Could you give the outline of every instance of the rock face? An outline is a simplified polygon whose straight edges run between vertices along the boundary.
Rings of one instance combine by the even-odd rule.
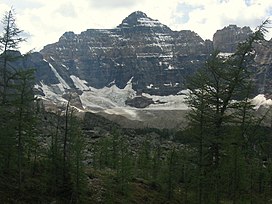
[[[219,50],[220,52],[229,53],[234,53],[236,49],[238,44],[246,40],[252,32],[250,28],[249,27],[245,27],[241,28],[236,26],[237,25],[230,25],[226,27],[225,26],[222,30],[218,30],[213,36],[213,46],[215,50]]]
[[[272,39],[269,41],[265,41],[260,44],[256,44],[255,47],[257,54],[255,59],[257,68],[256,79],[256,83],[258,88],[257,92],[263,94],[267,95],[269,99],[270,98],[272,97]]]
[[[144,108],[150,105],[150,104],[154,104],[154,101],[151,99],[144,96],[136,96],[135,98],[131,99],[127,99],[126,101],[126,105],[127,105],[138,108]]]

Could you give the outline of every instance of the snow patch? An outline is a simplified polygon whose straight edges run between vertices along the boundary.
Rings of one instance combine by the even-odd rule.
[[[221,52],[217,55],[220,57],[227,58],[234,54],[235,53],[225,53]]]
[[[173,86],[171,82],[169,83],[164,83],[164,86],[168,87],[172,87]]]
[[[79,77],[72,75],[70,77],[74,83],[74,84],[76,87],[77,88],[82,91],[85,91],[91,89],[86,85],[87,83],[87,81],[83,80],[82,81]]]
[[[178,83],[176,83],[175,82],[174,87],[176,87],[180,84]]]
[[[109,87],[115,84],[115,80],[114,80],[107,85]]]
[[[61,95],[62,90],[62,86],[61,84],[57,84],[49,86],[43,83],[43,81],[40,82],[41,86],[40,86],[36,84],[35,87],[35,88],[40,89],[42,89],[44,96],[38,96],[47,100],[50,99],[50,101],[55,102],[53,103],[65,102],[66,104],[67,100],[63,98],[62,97],[62,93]]]
[[[82,102],[83,107],[90,108],[94,107],[95,108],[108,109],[113,108],[124,107],[126,106],[125,102],[128,98],[132,98],[136,96],[136,92],[132,88],[132,82],[133,76],[127,83],[126,87],[123,89],[118,88],[115,84],[110,87],[105,87],[101,89],[97,89],[92,87],[90,87],[90,91],[84,91],[80,98]]]
[[[154,85],[153,84],[151,84],[145,87],[148,89],[152,89]]]
[[[251,103],[255,106],[255,109],[257,109],[261,106],[266,106],[264,107],[271,106],[272,106],[272,100],[270,99],[266,99],[265,95],[264,94],[260,94],[258,95],[252,99]]]
[[[176,69],[173,65],[169,64],[168,68],[165,70],[172,70]]]
[[[139,18],[138,21],[140,24],[140,26],[151,27],[163,27],[163,25],[157,20],[152,20],[148,18]]]
[[[141,120],[143,119],[139,116],[143,113],[136,108],[126,105],[126,99],[137,97],[136,91],[133,90],[132,86],[133,76],[129,79],[126,86],[122,89],[117,87],[115,84],[110,87],[105,87],[101,89],[96,89],[96,88],[87,86],[87,82],[73,75],[70,76],[75,86],[83,92],[79,97],[81,101],[83,107],[85,111],[98,112],[103,112],[109,114],[121,115],[132,120]],[[189,109],[185,102],[186,96],[186,91],[181,91],[181,95],[159,96],[155,95],[151,95],[143,93],[143,96],[150,98],[156,103],[144,108],[144,110],[185,110]],[[42,85],[35,85],[35,88],[43,90],[45,96],[40,97],[51,101],[56,104],[68,102],[62,96],[65,91],[62,83],[57,84],[48,86],[42,82],[39,83]],[[157,89],[152,83],[146,87]]]
[[[59,74],[55,68],[49,63],[48,63],[51,69],[54,73],[57,78],[61,84],[62,88],[61,88],[64,93],[65,89],[70,89],[69,85],[65,82],[65,81]]]
[[[65,69],[66,67],[66,70],[69,70],[69,67],[65,66],[67,65],[61,64]]]

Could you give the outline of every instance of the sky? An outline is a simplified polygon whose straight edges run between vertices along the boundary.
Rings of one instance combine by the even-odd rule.
[[[235,24],[241,27],[246,26],[250,26],[253,30],[265,20],[269,18],[272,20],[272,0],[0,0],[0,15],[2,20],[5,13],[13,7],[16,14],[16,22],[18,27],[24,31],[23,36],[27,38],[27,41],[21,44],[20,50],[24,53],[28,51],[39,51],[44,46],[58,41],[62,34],[67,31],[71,31],[78,33],[91,28],[109,29],[117,26],[131,13],[135,11],[141,11],[145,13],[150,17],[158,20],[172,29],[177,31],[184,30],[191,30],[197,33],[204,39],[212,39],[214,33],[219,29],[231,24]],[[272,29],[270,29],[266,37],[268,40],[272,38]],[[0,25],[0,33],[2,28]]]

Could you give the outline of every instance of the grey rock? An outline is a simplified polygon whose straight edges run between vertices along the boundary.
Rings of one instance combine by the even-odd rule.
[[[219,50],[221,52],[229,53],[233,53],[235,52],[238,45],[240,43],[244,41],[248,38],[251,33],[252,35],[252,30],[248,27],[246,26],[242,28],[235,25],[229,25],[220,30],[217,30],[215,34],[213,36],[213,46],[215,50]]]

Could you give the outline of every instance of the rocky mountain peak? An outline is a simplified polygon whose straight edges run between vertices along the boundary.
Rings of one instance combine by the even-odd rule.
[[[60,40],[70,40],[74,39],[74,38],[76,34],[74,32],[70,31],[66,32],[60,37]]]
[[[162,24],[157,20],[155,20],[147,16],[144,12],[140,11],[136,11],[132,13],[127,17],[126,17],[118,27],[119,28],[123,28],[140,27],[166,27],[166,26]]]
[[[231,53],[235,52],[236,49],[238,44],[241,42],[245,41],[252,32],[252,30],[247,26],[243,27],[239,27],[236,25],[229,25],[220,30],[217,30],[213,37],[213,43],[214,49],[221,51],[219,52]]]
[[[144,18],[148,18],[147,14],[143,13],[145,12],[140,11],[136,11],[132,13],[127,17],[130,18],[137,18],[135,19]]]

